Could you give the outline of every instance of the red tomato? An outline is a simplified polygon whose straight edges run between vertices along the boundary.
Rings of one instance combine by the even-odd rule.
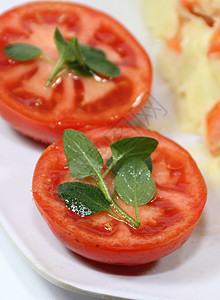
[[[57,193],[58,184],[75,179],[70,176],[63,150],[62,140],[48,147],[42,155],[37,164],[33,179],[33,194],[35,202],[40,212],[57,238],[63,242],[69,249],[85,257],[102,263],[126,265],[135,265],[144,264],[158,259],[172,252],[181,246],[189,237],[193,231],[202,213],[206,200],[207,190],[202,176],[196,164],[188,152],[172,141],[155,132],[140,128],[122,127],[111,130],[104,128],[87,131],[87,135],[99,149],[105,160],[111,156],[109,143],[121,138],[133,136],[150,136],[159,140],[159,146],[152,155],[153,165],[153,176],[156,186],[156,194],[151,202],[139,208],[141,224],[138,229],[134,229],[124,223],[113,218],[106,212],[101,212],[87,217],[83,217],[74,213],[67,208]],[[129,213],[134,216],[133,207],[117,199],[121,206]],[[113,175],[111,174],[105,179],[109,189],[113,189]]]
[[[5,120],[22,133],[44,142],[53,142],[61,137],[64,129],[68,128],[95,127],[112,124],[119,119],[126,120],[139,111],[148,98],[150,92],[152,76],[151,64],[148,56],[145,51],[129,31],[114,19],[104,13],[82,5],[65,2],[41,2],[37,1],[14,8],[0,16],[0,113]],[[25,62],[19,62],[9,58],[2,52],[6,44],[20,42],[33,44],[41,48],[44,54],[54,60],[58,60],[58,53],[53,38],[56,25],[67,40],[76,35],[81,43],[93,46],[105,51],[107,58],[119,66],[121,73],[117,78],[107,80],[102,78],[96,80],[92,77],[87,78],[70,74],[65,75],[50,88],[43,87],[53,67],[51,64],[40,58]]]

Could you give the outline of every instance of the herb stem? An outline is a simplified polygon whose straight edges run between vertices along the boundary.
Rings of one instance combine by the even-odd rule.
[[[56,65],[56,61],[53,60],[46,56],[47,55],[41,54],[40,57],[51,64],[55,66]]]
[[[97,180],[97,184],[102,191],[108,201],[109,201],[112,205],[114,201],[110,195],[106,185],[103,179],[101,174],[97,172],[96,176]]]
[[[135,220],[130,216],[120,207],[118,205],[110,195],[106,185],[101,174],[97,172],[97,184],[102,191],[105,196],[107,200],[108,201],[113,205],[115,209],[131,223],[135,228],[138,228],[140,226],[140,222],[138,222]]]
[[[136,220],[140,227],[140,222],[141,224],[139,216],[138,207],[139,206],[135,205],[135,210]]]
[[[103,172],[102,177],[104,179],[112,168],[117,162],[113,160],[112,161],[105,171]]]
[[[57,74],[63,69],[63,67],[64,63],[62,58],[60,58],[57,62],[50,75],[45,85],[45,87],[49,87]]]
[[[117,203],[113,200],[113,205],[116,210],[123,216],[133,224],[135,228],[138,228],[140,226],[140,222],[138,222],[135,220],[130,216],[120,207],[119,207]]]
[[[123,221],[123,222],[132,227],[137,228],[131,223],[130,223],[123,218],[121,217],[110,209],[108,212],[113,216],[119,220]]]
[[[77,37],[74,37],[72,41],[72,47],[74,51],[75,57],[76,55],[76,59],[82,67],[83,66],[85,65],[83,57],[81,52],[80,49]]]

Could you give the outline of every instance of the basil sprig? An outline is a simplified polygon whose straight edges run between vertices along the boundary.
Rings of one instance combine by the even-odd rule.
[[[17,43],[15,44],[8,44],[4,49],[4,53],[8,55],[11,58],[20,61],[24,61],[29,60],[41,55],[42,54],[42,50],[39,48],[33,45],[22,43]]]
[[[59,54],[59,58],[57,62],[54,61],[48,57],[43,54],[41,49],[35,46],[30,44],[20,43],[15,43],[9,44],[3,49],[4,53],[8,55],[12,59],[20,61],[26,61],[32,59],[42,58],[54,65],[54,67],[45,85],[48,88],[60,74],[67,72],[73,72],[82,76],[87,77],[93,76],[95,74],[99,74],[111,78],[117,77],[120,73],[120,69],[113,63],[107,59],[105,54],[102,50],[86,45],[79,43],[76,36],[71,39],[67,42],[62,35],[57,26],[56,27],[53,38]]]
[[[58,193],[68,208],[79,215],[86,216],[94,214],[101,211],[106,211],[110,214],[129,225],[135,228],[140,226],[138,207],[147,203],[152,199],[155,193],[155,185],[151,173],[151,160],[150,156],[159,143],[156,139],[148,137],[136,137],[121,139],[110,145],[112,153],[112,157],[107,161],[111,162],[106,166],[106,170],[102,173],[104,162],[98,150],[88,137],[81,132],[71,129],[66,129],[63,135],[63,145],[70,173],[75,179],[82,179],[88,177],[95,181],[96,186],[79,182],[65,182],[58,186]],[[127,214],[115,201],[115,192],[117,192],[120,198],[127,203],[134,206],[136,219]],[[115,178],[114,182],[115,190],[111,196],[104,180],[109,171],[113,171],[116,166]]]

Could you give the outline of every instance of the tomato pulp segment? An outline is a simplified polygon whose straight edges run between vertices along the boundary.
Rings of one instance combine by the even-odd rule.
[[[148,98],[151,88],[152,72],[150,60],[146,52],[128,30],[116,20],[104,13],[79,4],[64,2],[34,2],[16,7],[0,16],[0,113],[4,119],[22,133],[45,142],[53,142],[61,137],[64,129],[68,128],[95,127],[111,124],[120,119],[130,118],[139,111]],[[58,53],[53,38],[54,31],[57,26],[67,41],[74,36],[78,37],[79,42],[95,47],[104,51],[108,59],[120,67],[120,74],[117,78],[89,77],[76,76],[72,73],[67,73],[61,77],[49,88],[43,87],[53,68],[51,64],[40,57],[29,61],[22,62],[11,59],[3,52],[5,46],[12,43],[28,43],[41,48],[44,54],[54,61],[58,61]]]
[[[86,217],[81,217],[68,209],[57,193],[57,188],[60,183],[75,180],[69,173],[63,149],[62,140],[48,147],[42,155],[37,164],[33,179],[33,194],[35,202],[40,212],[57,238],[63,242],[69,249],[85,257],[102,263],[126,265],[138,265],[154,261],[172,252],[181,246],[189,237],[193,231],[202,213],[206,200],[207,192],[204,180],[196,164],[188,152],[172,141],[155,132],[140,128],[133,128],[126,126],[109,130],[105,128],[95,129],[86,132],[86,134],[98,148],[105,161],[111,156],[109,144],[121,138],[136,136],[149,136],[155,138],[159,141],[159,146],[152,155],[153,167],[152,173],[156,186],[156,194],[151,202],[138,208],[141,222],[140,228],[135,229],[109,216],[107,212],[102,212]],[[131,215],[135,216],[133,207],[123,202],[117,197],[116,201]],[[113,174],[106,176],[106,184],[111,191],[113,190]],[[90,182],[87,178],[84,182]]]

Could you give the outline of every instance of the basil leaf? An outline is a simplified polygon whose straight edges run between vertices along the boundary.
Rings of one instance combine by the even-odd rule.
[[[64,131],[63,137],[63,141],[64,151],[66,156],[69,169],[70,172],[73,177],[79,179],[83,179],[83,178],[98,174],[100,177],[100,172],[103,166],[103,160],[99,152],[93,143],[89,139],[88,137],[81,132],[72,129],[68,129]]]
[[[80,64],[76,61],[71,63],[70,64],[69,62],[67,66],[69,70],[78,74],[85,77],[89,77],[93,76],[93,72],[88,68],[84,65],[85,66],[79,65]]]
[[[122,165],[119,163],[115,163],[111,169],[111,171],[116,177],[117,172],[118,172]],[[113,159],[111,156],[106,162],[107,167],[112,163]]]
[[[109,61],[103,56],[94,52],[84,52],[83,54],[85,63],[89,68],[95,72],[103,75],[109,77],[117,77],[120,73],[120,69],[113,63]]]
[[[106,199],[104,195],[100,189],[93,185],[83,183],[75,182],[67,182],[58,186],[58,193],[67,206],[74,212],[80,215],[84,216],[88,216],[104,210],[108,211],[110,208],[110,203]]]
[[[11,58],[20,61],[24,61],[32,59],[36,57],[37,56],[41,55],[42,51],[41,49],[35,46],[29,44],[21,43],[15,43],[13,44],[9,44],[3,49],[4,53],[8,55]]]
[[[64,50],[67,46],[68,43],[66,42],[58,28],[57,26],[55,29],[53,38],[56,45],[58,51],[60,55],[62,55],[64,51]]]
[[[148,167],[148,168],[152,174],[153,166],[151,157],[148,157],[145,161],[145,162]]]
[[[119,75],[120,71],[118,67],[114,64],[106,59],[106,55],[105,54],[102,50],[92,47],[81,44],[78,43],[78,39],[75,37],[69,41],[69,43],[73,50],[77,61],[80,65],[86,65],[86,67],[94,72],[101,74],[108,77],[116,77]],[[81,70],[81,69],[77,68],[76,71],[80,70],[79,73],[85,74]]]
[[[54,33],[54,41],[56,45],[58,51],[60,55],[60,59],[61,58],[65,61],[63,62],[71,61],[71,62],[75,61],[76,58],[75,57],[74,52],[71,47],[69,43],[67,42],[66,41],[59,30],[57,26]]]
[[[83,44],[79,44],[80,50],[82,54],[84,57],[95,54],[95,55],[99,55],[105,58],[106,56],[105,52],[97,48],[93,47]]]
[[[149,137],[138,136],[138,137],[125,138],[117,141],[114,143],[110,145],[112,153],[113,159],[115,162],[119,162],[121,163],[128,158],[131,158],[136,157],[141,159],[144,160],[148,158],[156,148],[158,144],[158,142],[156,139]]]
[[[143,160],[137,158],[133,158],[124,162],[124,163],[118,172],[115,178],[114,184],[117,192],[120,198],[125,202],[136,207],[143,205],[149,202],[153,197],[155,193],[155,185],[151,173],[146,164]]]
[[[116,165],[115,163],[111,169],[111,171],[116,177],[116,175],[121,167],[122,167],[122,164],[120,163],[116,163]],[[153,168],[152,161],[151,157],[149,157],[143,162],[145,162],[150,171],[151,173]],[[107,168],[112,162],[113,158],[111,156],[106,162]]]
[[[77,37],[73,37],[75,38],[72,38],[69,42],[70,45],[73,50],[77,61],[78,61],[79,65],[84,65],[84,60],[82,55],[81,52],[78,41]]]

